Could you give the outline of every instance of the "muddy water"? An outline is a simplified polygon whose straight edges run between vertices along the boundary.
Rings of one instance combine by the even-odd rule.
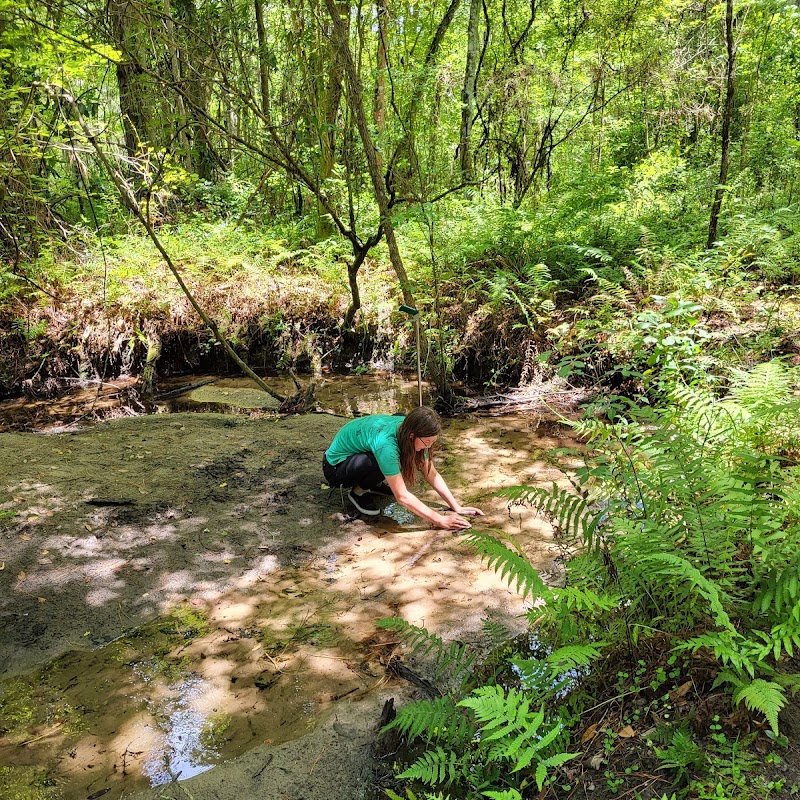
[[[122,378],[110,382],[80,386],[53,400],[32,400],[17,398],[0,401],[0,431],[24,430],[48,432],[67,430],[101,420],[130,415],[143,409],[130,409],[130,392],[136,385],[135,379]],[[204,412],[226,413],[244,416],[256,416],[274,411],[278,403],[246,377],[217,377],[209,375],[192,375],[162,380],[159,385],[160,395],[172,395],[146,409],[149,413]],[[418,391],[415,377],[407,377],[394,373],[376,372],[364,375],[325,375],[314,380],[319,409],[337,414],[355,416],[376,413],[392,413],[416,404]],[[288,396],[297,390],[289,375],[279,374],[265,377],[266,382],[279,393]],[[179,395],[181,388],[193,385],[197,387]],[[423,384],[424,400],[429,398],[429,388]]]
[[[70,543],[71,553],[92,543],[106,557],[108,575],[86,573],[87,601],[118,621],[102,630],[111,643],[91,650],[80,648],[80,639],[96,644],[99,618],[71,636],[77,644],[39,669],[19,674],[0,685],[0,797],[16,800],[114,799],[134,791],[201,774],[258,745],[288,742],[304,735],[341,704],[372,696],[387,681],[386,664],[401,648],[395,637],[375,627],[377,618],[397,616],[448,637],[474,635],[487,615],[512,625],[524,606],[497,577],[485,570],[451,534],[429,530],[389,502],[380,518],[367,522],[350,518],[347,503],[335,492],[321,492],[319,478],[302,479],[302,495],[284,494],[292,476],[282,484],[279,459],[265,476],[241,461],[241,494],[225,499],[237,487],[213,473],[211,504],[200,508],[198,496],[192,496],[193,517],[176,497],[141,522],[129,517],[133,507],[124,506],[115,522],[113,506],[100,529],[88,516],[85,535]],[[529,481],[544,485],[560,478],[545,457],[552,449],[569,443],[563,428],[536,415],[466,419],[448,421],[439,467],[458,497],[488,511],[484,526],[512,534],[525,543],[533,563],[547,565],[557,553],[548,526],[532,512],[509,510],[491,494],[502,486]],[[50,528],[42,492],[37,490],[37,506],[26,525],[9,530],[20,546],[40,548],[30,566],[10,566],[31,627],[57,607],[57,597],[47,595],[45,574],[67,575],[69,562],[49,564],[65,535],[60,526]],[[381,375],[322,381],[317,392],[321,407],[345,416],[399,410],[415,405],[416,381]],[[160,413],[217,410],[261,421],[270,409],[251,405],[251,383],[228,378],[200,388],[218,393],[178,397],[159,407]],[[186,454],[189,423],[168,423],[168,434],[132,419],[123,421],[125,448],[140,430],[139,454],[176,470],[182,458],[168,448],[172,436]],[[203,566],[191,576],[180,552],[170,578],[149,581],[148,549],[184,536]],[[217,428],[198,428],[195,440],[214,453],[241,440],[252,444],[254,432],[240,426],[211,446]],[[52,436],[54,450],[73,464],[94,433]],[[36,412],[37,425],[54,430],[89,415],[78,402],[68,420],[41,406]],[[170,609],[155,620],[125,631],[128,608],[146,601],[149,608]],[[293,457],[307,461],[300,428],[286,431]],[[134,498],[164,490],[165,478],[148,485],[144,478],[159,466],[149,464]],[[263,492],[263,512],[254,501],[253,485],[265,480],[273,489]],[[63,485],[90,484],[99,477],[69,473]],[[105,438],[97,444],[105,459],[113,459],[113,439]],[[144,551],[132,549],[139,531],[146,540]],[[179,473],[175,484],[188,493],[189,480]],[[247,528],[255,510],[264,521]],[[200,455],[191,454],[189,466],[198,469]],[[65,465],[48,468],[55,480]],[[98,440],[111,429],[95,427]],[[56,516],[70,507],[62,500]],[[106,488],[99,496],[117,497]],[[217,576],[214,584],[202,569]]]

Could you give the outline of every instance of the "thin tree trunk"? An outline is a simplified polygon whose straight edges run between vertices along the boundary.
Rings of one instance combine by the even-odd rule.
[[[336,53],[342,63],[349,93],[349,102],[363,146],[374,193],[386,239],[392,265],[399,282],[404,303],[415,307],[415,301],[408,276],[405,269],[396,239],[392,221],[385,178],[381,169],[381,161],[367,121],[362,83],[357,71],[349,46],[347,28],[343,21],[341,13],[334,0],[324,0],[333,24],[333,40]]]
[[[473,168],[470,138],[474,113],[474,96],[478,70],[479,28],[481,9],[481,0],[470,0],[470,7],[468,24],[467,51],[464,79],[461,95],[461,118],[460,139],[458,147],[462,182],[470,182],[473,177]]]
[[[734,24],[733,0],[726,0],[725,32],[727,55],[726,82],[726,92],[723,115],[721,138],[721,149],[719,177],[712,204],[708,231],[707,248],[712,248],[717,238],[719,217],[728,179],[730,156],[730,131],[734,105],[735,89],[736,47],[733,28]]]
[[[385,108],[386,104],[385,79],[388,68],[387,49],[386,51],[388,7],[386,0],[377,0],[376,5],[378,28],[378,42],[376,58],[376,74],[375,101],[373,109],[373,118],[378,136],[384,135],[386,123]]]
[[[390,260],[399,283],[404,303],[412,307],[417,307],[410,281],[402,260],[393,225],[385,177],[381,167],[381,161],[369,127],[364,103],[362,83],[357,71],[349,45],[348,30],[343,21],[335,0],[324,0],[333,24],[333,41],[336,54],[342,61],[348,94],[349,107],[353,114],[363,147],[380,217],[380,223],[386,239]],[[424,329],[420,331],[421,358],[428,363],[438,390],[443,396],[450,391],[445,382],[445,377],[435,360],[428,361],[429,344]]]
[[[269,56],[266,37],[266,30],[264,22],[262,0],[254,0],[254,4],[258,45],[258,52],[260,87],[261,110],[265,119],[269,119],[270,115],[269,88],[269,81],[270,67],[268,59]]]
[[[109,0],[107,11],[113,42],[123,56],[116,64],[116,74],[125,148],[131,169],[138,174],[137,162],[145,145],[152,145],[146,111],[146,99],[140,85],[143,76],[138,66],[138,57],[130,51],[135,39],[128,0]]]
[[[178,140],[180,147],[180,156],[179,160],[187,171],[193,172],[191,146],[187,130],[187,115],[183,95],[176,93],[177,119],[174,121],[177,127]],[[175,29],[170,0],[164,0],[164,8],[166,32],[166,42],[169,54],[171,76],[174,83],[180,86],[182,79],[178,44],[175,38]]]

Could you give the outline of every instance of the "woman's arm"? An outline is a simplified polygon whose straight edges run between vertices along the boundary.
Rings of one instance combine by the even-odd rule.
[[[387,476],[386,481],[398,502],[414,514],[432,523],[438,527],[451,530],[458,530],[470,527],[469,521],[460,515],[444,515],[433,510],[408,490],[401,474],[392,476]]]
[[[445,481],[438,472],[433,464],[429,462],[427,473],[423,472],[424,477],[429,484],[440,496],[456,514],[464,516],[483,516],[484,512],[477,508],[471,507],[463,506],[456,501]]]

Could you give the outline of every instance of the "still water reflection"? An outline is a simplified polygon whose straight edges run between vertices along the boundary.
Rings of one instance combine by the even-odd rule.
[[[99,420],[145,413],[214,412],[256,417],[274,412],[278,403],[247,377],[217,377],[210,375],[188,375],[161,381],[159,398],[151,407],[143,408],[132,394],[136,381],[132,379],[121,379],[98,386],[94,385],[74,389],[57,398],[37,400],[14,398],[0,402],[0,431],[23,430],[52,432],[83,427]],[[412,408],[417,402],[417,377],[385,372],[375,372],[364,375],[347,375],[327,374],[315,380],[315,394],[320,410],[346,416],[358,416],[376,413],[392,413]],[[289,375],[265,376],[268,385],[284,397],[297,391]],[[423,396],[426,403],[430,398],[428,387],[423,384]]]

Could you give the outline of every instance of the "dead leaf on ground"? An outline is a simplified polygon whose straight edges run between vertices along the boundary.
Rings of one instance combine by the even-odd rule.
[[[670,699],[674,702],[674,701],[683,697],[687,694],[692,685],[692,680],[688,680],[680,686],[673,690],[669,695]]]
[[[596,735],[597,727],[596,723],[589,726],[583,734],[581,738],[581,743],[584,743],[592,739]]]
[[[636,736],[636,732],[632,726],[628,725],[620,730],[618,734],[619,738],[631,738]]]

